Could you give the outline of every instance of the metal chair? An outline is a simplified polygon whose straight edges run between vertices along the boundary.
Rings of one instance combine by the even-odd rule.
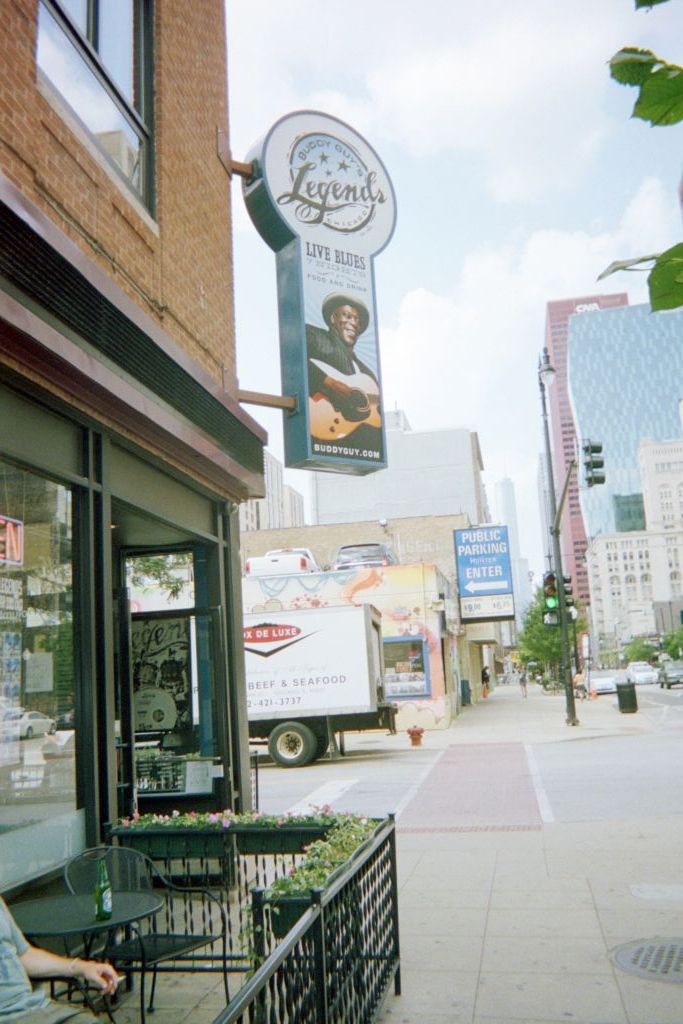
[[[99,862],[104,858],[114,898],[117,892],[131,892],[154,889],[164,900],[163,908],[149,921],[109,932],[96,956],[107,960],[127,974],[136,973],[140,975],[141,1024],[145,1024],[145,976],[151,970],[152,980],[148,1010],[152,1012],[158,972],[189,972],[207,970],[206,961],[220,956],[226,999],[229,1003],[227,940],[227,917],[221,902],[209,889],[176,885],[167,878],[146,855],[132,849],[107,846],[101,846],[87,850],[68,861],[64,868],[64,879],[69,892],[84,895],[93,893],[97,880]],[[212,951],[208,956],[196,953],[201,948],[218,944],[220,954]]]

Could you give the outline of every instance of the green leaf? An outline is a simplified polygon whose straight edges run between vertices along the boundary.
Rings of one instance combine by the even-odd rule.
[[[616,53],[609,62],[610,72],[613,79],[622,84],[631,85],[639,85],[645,82],[656,66],[662,66],[664,62],[659,59],[652,51],[640,49],[635,47],[625,47]]]
[[[658,257],[648,279],[651,306],[654,311],[676,309],[683,306],[683,243],[680,243],[664,252]]]
[[[644,8],[651,8],[657,4],[667,2],[670,0],[635,0],[635,6],[636,10]]]
[[[628,271],[644,263],[649,263],[658,260],[658,253],[653,255],[614,261],[604,270],[600,274],[597,279],[599,281],[619,271]]]
[[[653,72],[641,86],[640,95],[634,107],[633,115],[649,122],[655,126],[665,126],[677,123],[683,120],[683,68],[675,65],[666,65]]]

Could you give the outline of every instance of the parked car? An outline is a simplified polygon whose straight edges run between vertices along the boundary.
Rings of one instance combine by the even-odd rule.
[[[370,566],[383,566],[397,564],[398,560],[390,546],[380,542],[370,542],[366,543],[343,545],[337,549],[333,562],[333,570],[340,570]]]
[[[14,712],[10,712],[6,718],[14,721],[18,720],[19,726],[19,735],[21,739],[30,739],[36,736],[48,734],[53,735],[56,731],[56,725],[55,720],[37,711],[29,711],[17,708]]]
[[[658,681],[658,671],[653,666],[646,662],[633,662],[628,664],[626,671],[626,677],[627,681],[640,685],[645,684],[656,684]]]
[[[313,555],[309,549],[301,548],[287,548],[268,551],[264,556],[254,556],[247,559],[245,566],[245,576],[292,575],[303,573],[311,573],[320,571]]]
[[[590,677],[589,689],[598,694],[615,693],[617,689],[617,683],[619,680],[619,675],[614,671],[602,670],[591,672]]]
[[[668,661],[661,666],[659,673],[659,683],[660,687],[669,689],[673,686],[678,685],[683,685],[683,661]]]

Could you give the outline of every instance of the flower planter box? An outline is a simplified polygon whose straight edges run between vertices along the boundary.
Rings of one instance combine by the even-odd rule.
[[[317,825],[283,824],[279,826],[266,828],[255,824],[238,824],[231,827],[228,831],[234,835],[238,851],[244,854],[292,854],[301,853],[311,842],[324,838],[331,826]]]
[[[138,850],[153,859],[163,859],[171,857],[194,858],[211,857],[232,859],[233,852],[230,830],[219,830],[191,828],[152,828],[136,829],[132,827],[117,826],[112,829],[112,836],[116,837],[121,845]]]
[[[270,903],[270,925],[273,936],[278,939],[283,939],[311,904],[311,897],[303,896],[301,897],[284,897]]]

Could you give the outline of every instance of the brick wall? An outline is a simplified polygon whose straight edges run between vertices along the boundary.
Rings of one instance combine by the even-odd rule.
[[[402,563],[423,562],[434,563],[451,583],[455,584],[455,558],[453,531],[470,525],[467,515],[408,517],[388,520],[385,528],[375,520],[369,521],[283,529],[245,532],[241,536],[241,555],[243,565],[247,557],[264,554],[269,549],[293,547],[306,547],[312,550],[320,567],[325,568],[331,565],[336,549],[343,544],[377,541],[390,544]]]
[[[216,130],[227,130],[226,67],[223,0],[204,0],[198,5],[180,0],[165,0],[156,4],[155,44],[156,48],[155,98],[157,214],[154,221],[119,181],[94,144],[50,90],[39,82],[35,62],[38,0],[4,0],[0,30],[0,169],[67,234],[218,383],[234,391],[235,377],[229,178],[217,155]]]

